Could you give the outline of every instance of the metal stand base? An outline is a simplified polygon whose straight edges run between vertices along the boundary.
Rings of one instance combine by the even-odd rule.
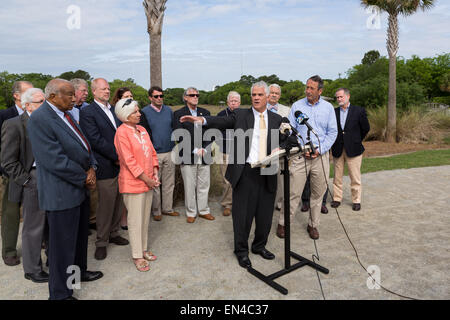
[[[325,274],[329,274],[329,270],[318,264],[295,253],[290,250],[290,192],[289,159],[289,151],[288,149],[285,156],[284,154],[284,170],[282,170],[284,186],[284,209],[285,231],[285,268],[268,276],[266,276],[251,267],[246,270],[276,290],[285,295],[288,295],[288,290],[274,281],[277,278],[305,266],[309,266],[316,270]],[[290,257],[297,259],[299,262],[291,266]]]

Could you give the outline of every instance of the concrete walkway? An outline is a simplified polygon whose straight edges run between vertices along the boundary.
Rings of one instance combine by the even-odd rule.
[[[282,295],[240,267],[233,253],[233,237],[231,217],[223,217],[218,201],[211,201],[210,206],[216,221],[198,220],[193,224],[186,224],[184,215],[179,217],[164,217],[161,222],[151,221],[149,229],[150,248],[158,257],[147,274],[138,272],[131,261],[129,246],[123,247],[109,245],[108,256],[103,262],[93,259],[95,236],[89,237],[88,270],[102,270],[105,275],[102,279],[92,283],[83,283],[81,288],[73,295],[81,299],[151,299],[156,300],[177,299],[263,299],[272,300],[295,299],[323,299],[316,272],[308,267],[301,268],[276,280],[290,291],[288,295]],[[377,265],[381,273],[381,285],[400,294],[421,299],[450,299],[450,277],[448,271],[450,260],[450,166],[378,172],[363,175],[363,199],[361,212],[352,212],[348,177],[345,178],[344,201],[338,212],[365,266]],[[339,222],[336,212],[328,205],[330,214],[321,216],[320,237],[317,244],[321,264],[331,270],[328,275],[319,274],[326,299],[402,299],[383,290],[369,289],[367,285],[368,276],[358,263],[354,252]],[[0,262],[0,299],[48,299],[48,284],[36,284],[24,279],[22,265],[9,267]],[[260,256],[250,255],[254,268],[266,274],[274,273],[284,267],[284,242],[275,236],[278,216],[276,211],[267,248],[276,254],[276,259],[272,261],[263,260]],[[314,243],[306,233],[307,215],[299,210],[292,224],[291,250],[310,259],[315,252]]]

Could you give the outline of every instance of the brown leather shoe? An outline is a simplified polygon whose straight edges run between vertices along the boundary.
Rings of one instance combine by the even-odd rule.
[[[303,203],[301,208],[301,212],[305,212],[309,211],[310,208],[309,203]]]
[[[353,211],[359,211],[361,208],[361,204],[359,203],[353,203],[352,208]]]
[[[310,227],[308,224],[307,231],[308,232],[310,237],[314,240],[320,239],[319,238],[319,233],[317,229],[317,228]]]
[[[154,221],[161,221],[162,219],[162,215],[154,215],[153,218]]]
[[[3,260],[5,264],[6,265],[11,266],[15,266],[20,264],[20,258],[17,256],[12,256],[8,257],[4,257]]]
[[[194,223],[196,219],[195,217],[187,217],[187,223]]]
[[[213,216],[209,213],[208,214],[202,215],[198,214],[200,215],[198,216],[207,220],[215,220],[215,217]]]
[[[173,216],[179,216],[180,214],[178,212],[174,211],[172,212],[165,212],[161,213],[164,215]]]
[[[285,230],[284,226],[283,226],[279,224],[278,225],[276,235],[280,238],[285,238]]]
[[[229,208],[225,208],[223,212],[223,216],[230,216],[231,212],[231,209]]]

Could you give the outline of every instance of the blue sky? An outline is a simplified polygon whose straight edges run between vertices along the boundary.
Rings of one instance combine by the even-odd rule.
[[[304,80],[315,73],[325,78],[335,79],[361,60],[365,52],[375,49],[386,56],[385,39],[387,24],[387,14],[380,14],[380,29],[367,29],[367,21],[372,16],[354,0],[168,0],[163,33],[163,87],[184,87],[193,86],[209,91],[215,86],[238,80],[243,73],[256,76],[276,74],[283,80]],[[68,71],[80,69],[87,70],[93,77],[104,77],[109,80],[133,78],[146,89],[149,85],[149,70],[147,22],[141,0],[13,0],[4,4],[0,12],[0,71],[5,70],[12,73],[38,72],[55,75]],[[437,0],[434,8],[424,13],[420,12],[407,18],[400,18],[400,47],[398,55],[409,59],[413,53],[423,58],[450,51],[450,0]],[[66,26],[71,14],[66,11],[73,4],[80,9],[81,26],[71,30]]]

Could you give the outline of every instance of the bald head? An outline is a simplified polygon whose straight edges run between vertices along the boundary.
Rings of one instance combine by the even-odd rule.
[[[95,100],[105,105],[108,103],[110,96],[110,88],[108,83],[106,79],[102,78],[97,78],[92,81],[91,86],[91,90]]]
[[[62,79],[54,79],[49,82],[45,88],[45,96],[48,101],[55,106],[60,110],[64,112],[72,109],[75,102],[75,90],[73,84],[69,81]]]

